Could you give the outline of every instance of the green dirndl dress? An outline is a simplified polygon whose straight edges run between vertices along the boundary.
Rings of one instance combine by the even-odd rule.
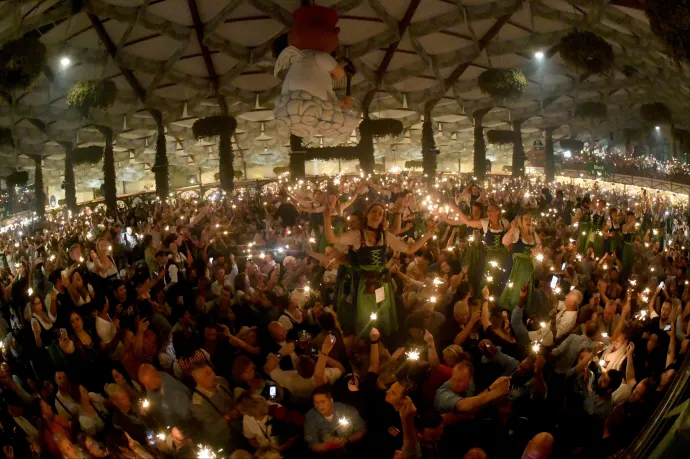
[[[468,266],[468,273],[467,271],[468,281],[473,289],[475,297],[479,297],[481,293],[480,285],[481,286],[483,271],[482,261],[483,257],[483,248],[481,231],[476,229],[475,229],[468,233],[468,247],[464,254],[462,261],[462,267]]]
[[[361,238],[361,247],[357,250],[350,250],[349,257],[352,264],[349,271],[351,278],[346,274],[338,279],[338,283],[351,280],[350,288],[339,293],[338,318],[341,326],[346,334],[368,335],[372,327],[376,327],[384,336],[389,336],[398,331],[398,324],[393,285],[386,265],[387,261],[385,234],[384,232],[382,244],[371,247],[365,245],[364,233],[360,230]],[[383,287],[384,297],[382,301],[376,302],[375,290]],[[377,317],[375,321],[371,319],[371,313],[376,313]],[[346,292],[350,292],[344,298],[340,299]],[[339,292],[343,286],[338,285]]]
[[[623,247],[621,260],[622,266],[622,271],[624,278],[631,274],[634,262],[634,253],[633,242],[635,237],[634,233],[623,233]]]
[[[509,311],[512,311],[519,303],[521,289],[526,283],[529,285],[528,304],[531,303],[534,284],[534,262],[530,251],[536,246],[533,244],[527,244],[520,238],[513,246],[512,253],[513,263],[510,275],[501,295],[498,300],[498,304]]]
[[[620,260],[622,256],[623,246],[623,240],[620,226],[616,227],[612,221],[609,229],[609,233],[614,235],[609,238],[609,244],[608,253],[615,253]]]
[[[592,219],[591,226],[588,239],[588,246],[592,246],[594,250],[595,256],[600,258],[604,255],[605,247],[605,240],[602,233],[602,228],[603,230],[605,215],[593,214]]]
[[[353,267],[356,263],[355,254],[351,246],[347,254],[348,265],[339,265],[335,284],[334,301],[334,305],[340,325],[346,335],[354,333],[356,316],[354,305],[355,299],[355,290],[354,269]]]
[[[579,220],[578,225],[578,229],[577,252],[581,254],[585,254],[587,249],[587,245],[591,228],[591,215],[590,211],[586,211]]]
[[[506,232],[505,228],[500,232],[493,232],[489,226],[488,230],[484,235],[485,251],[484,256],[483,271],[485,275],[482,284],[489,285],[489,290],[492,295],[499,295],[503,291],[511,266],[510,254],[507,248],[503,244],[502,239]]]

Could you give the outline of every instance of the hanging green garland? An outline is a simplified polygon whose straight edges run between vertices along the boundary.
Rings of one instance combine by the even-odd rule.
[[[164,128],[163,123],[159,121],[156,142],[155,159],[153,169],[157,195],[162,202],[166,201],[169,192],[168,161]]]
[[[42,164],[42,158],[39,156],[33,156],[32,158],[35,164],[34,187],[34,194],[36,210],[36,213],[39,219],[43,220],[45,216],[46,194],[45,196],[44,188]]]
[[[518,137],[515,131],[503,130],[490,130],[485,134],[489,144],[498,145],[511,145],[515,143]]]
[[[393,119],[377,119],[373,120],[366,117],[359,125],[359,130],[362,135],[369,135],[373,137],[379,138],[388,136],[395,137],[402,135],[404,127],[401,121]]]
[[[117,93],[117,88],[115,84],[112,80],[83,80],[73,85],[69,90],[66,97],[67,104],[71,107],[77,108],[85,117],[90,108],[98,108],[105,109],[114,103]]]
[[[516,98],[521,96],[527,88],[528,83],[526,78],[522,71],[515,69],[505,69],[498,68],[486,70],[478,76],[478,84],[482,93],[486,93],[493,97],[502,98]]]
[[[662,103],[652,103],[650,104],[643,104],[640,108],[640,116],[645,123],[652,124],[661,124],[670,123],[672,120],[672,116],[670,111],[666,105]]]
[[[73,154],[73,149],[71,145],[65,145],[66,152],[65,165],[65,178],[63,183],[63,187],[65,191],[65,201],[68,209],[75,213],[77,209],[76,192],[76,186],[74,174],[73,162],[72,158]]]
[[[560,146],[562,150],[570,151],[574,154],[580,152],[584,147],[584,143],[576,139],[569,138],[571,139],[563,139],[559,141]]]
[[[199,119],[193,124],[192,128],[193,136],[197,139],[207,139],[219,136],[218,146],[219,160],[219,176],[221,188],[226,191],[231,191],[234,186],[233,180],[235,175],[233,165],[234,157],[232,149],[231,138],[237,126],[237,122],[234,117],[222,115],[218,115]]]
[[[29,175],[27,171],[18,171],[11,174],[6,178],[6,182],[8,187],[13,188],[16,186],[23,186],[28,183]]]
[[[608,116],[608,112],[607,107],[604,103],[598,102],[585,102],[578,104],[575,110],[575,117],[581,118],[598,119],[606,119]]]
[[[289,172],[290,170],[289,166],[277,166],[273,168],[273,173],[277,176],[284,174]]]
[[[690,1],[686,0],[646,0],[646,14],[649,19],[650,26],[655,35],[664,43],[666,50],[673,60],[678,64],[684,61],[690,61]]]
[[[209,139],[217,136],[225,131],[233,134],[237,126],[237,122],[235,118],[230,116],[217,115],[199,119],[195,121],[192,127],[193,135],[195,139]]]
[[[422,153],[423,173],[432,184],[435,179],[437,166],[437,156],[440,152],[436,148],[431,120],[426,119],[422,127]]]
[[[419,160],[409,160],[405,162],[405,168],[408,169],[422,169],[423,167],[423,162]]]
[[[16,90],[27,90],[35,80],[42,72],[46,64],[46,46],[35,37],[26,35],[17,40],[7,43],[0,48],[0,88],[5,91],[10,92]]]
[[[15,146],[12,129],[3,127],[1,128],[0,129],[0,145],[8,145],[14,148]]]
[[[71,153],[71,157],[73,165],[93,165],[98,163],[102,160],[103,156],[103,147],[99,146],[87,146],[73,149]]]
[[[599,36],[591,32],[584,32],[574,31],[562,38],[559,47],[560,56],[567,65],[576,71],[582,74],[600,74],[608,72],[613,65],[614,55],[612,46],[605,40]]]

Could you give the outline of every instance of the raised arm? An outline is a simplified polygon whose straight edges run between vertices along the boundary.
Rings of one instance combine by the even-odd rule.
[[[440,366],[440,362],[436,348],[434,338],[432,334],[427,330],[425,330],[423,337],[424,340],[427,345],[428,357],[428,362],[432,368]]]
[[[519,237],[519,229],[515,226],[514,226],[508,231],[507,231],[502,240],[503,245],[507,247],[511,246],[514,242],[515,239]]]
[[[634,343],[629,343],[627,348],[626,365],[626,381],[629,387],[634,387],[636,383],[634,366],[633,359],[633,355],[635,347]]]
[[[323,213],[324,217],[324,231],[327,241],[331,244],[341,244],[341,239],[340,235],[336,235],[333,230],[332,223],[332,210],[331,206],[327,206]]]
[[[370,365],[368,370],[370,373],[374,373],[378,374],[380,366],[379,343],[380,337],[380,333],[374,326],[370,331]]]
[[[500,377],[485,391],[476,396],[464,398],[460,400],[456,403],[454,411],[458,413],[474,412],[491,402],[502,397],[510,391],[510,378],[506,377]]]

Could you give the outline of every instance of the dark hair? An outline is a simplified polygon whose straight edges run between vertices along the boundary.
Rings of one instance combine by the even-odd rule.
[[[336,321],[334,316],[330,312],[326,312],[319,315],[318,322],[320,326],[324,331],[329,332],[336,328]]]
[[[459,300],[461,300],[465,298],[470,293],[470,289],[471,287],[470,283],[466,281],[462,281],[458,286],[456,290],[455,297],[454,299]]]
[[[101,312],[102,312],[105,307],[106,303],[106,296],[99,290],[94,299],[92,300],[91,305],[96,311]]]
[[[58,281],[62,279],[62,271],[59,269],[55,269],[50,273],[48,277],[48,281],[54,285],[56,285]]]
[[[151,234],[146,234],[143,239],[143,246],[146,247],[147,247],[152,244],[153,240],[153,238]]]
[[[612,369],[607,372],[610,380],[608,387],[609,392],[613,392],[617,390],[621,384],[623,379],[623,374],[618,370]]]
[[[164,239],[163,246],[164,248],[169,249],[170,244],[176,241],[178,237],[177,234],[173,233],[171,234],[170,234]]]
[[[167,256],[166,252],[165,252],[161,250],[159,250],[158,252],[157,250],[155,257],[156,255],[156,258],[163,256],[164,256],[168,257]]]
[[[597,313],[596,309],[594,307],[590,306],[585,306],[580,310],[579,317],[579,323],[583,324],[583,323],[587,322],[592,319],[592,316]]]
[[[311,378],[314,374],[315,368],[315,364],[314,360],[310,357],[303,355],[298,358],[296,366],[297,373],[304,378]]]
[[[324,384],[312,390],[312,397],[316,395],[324,395],[331,399],[333,399],[333,397],[332,388],[330,384]]]

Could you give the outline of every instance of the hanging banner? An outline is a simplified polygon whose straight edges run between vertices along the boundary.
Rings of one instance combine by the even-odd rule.
[[[597,163],[593,162],[588,164],[587,169],[589,175],[593,177],[608,177],[613,174],[613,167],[611,164]]]

